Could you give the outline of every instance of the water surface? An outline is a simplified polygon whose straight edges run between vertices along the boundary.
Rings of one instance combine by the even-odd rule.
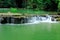
[[[0,25],[0,40],[60,40],[60,24],[58,23],[40,23],[38,24],[34,24],[22,25],[24,24],[20,25],[15,24],[17,25],[10,25],[4,24]]]

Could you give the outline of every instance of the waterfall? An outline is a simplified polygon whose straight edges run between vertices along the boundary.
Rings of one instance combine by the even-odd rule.
[[[51,22],[56,22],[56,19],[53,19],[53,18],[54,17],[49,16],[51,15],[46,15],[46,17],[42,16],[36,16],[30,17],[28,21],[31,23],[43,22]],[[52,19],[54,20],[52,21]]]
[[[0,23],[1,25],[1,21],[4,19],[1,17],[0,17]]]
[[[14,18],[11,18],[11,24],[14,24]]]
[[[51,17],[50,15],[42,16],[36,15],[38,16],[33,16],[22,18],[17,18],[17,19],[13,17],[0,18],[0,23],[2,24],[6,24],[6,23],[11,24],[20,24],[29,23],[33,23],[31,24],[36,23],[44,22],[53,23],[57,22],[55,18]],[[8,22],[6,22],[6,21],[7,21]],[[4,22],[5,22],[5,23],[4,23]]]

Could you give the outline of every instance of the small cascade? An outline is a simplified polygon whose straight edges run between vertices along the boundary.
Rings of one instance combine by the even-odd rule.
[[[1,21],[4,19],[1,17],[0,17],[0,23],[1,25]]]
[[[32,23],[43,22],[56,22],[56,19],[55,19],[49,15],[45,16],[47,17],[39,16],[35,16],[31,17],[28,21]]]
[[[11,18],[11,24],[14,24],[14,18]]]
[[[38,18],[40,17],[33,16],[34,17],[30,17],[28,20],[28,22],[33,23],[37,23],[39,19]]]
[[[53,23],[51,22],[56,22],[56,19],[52,17],[50,15],[42,16],[38,16],[40,15],[36,16],[24,17],[17,18],[11,17],[4,17],[0,18],[0,23],[3,24],[7,24],[5,23],[12,24],[19,24],[32,23],[37,23],[44,22],[48,22]]]

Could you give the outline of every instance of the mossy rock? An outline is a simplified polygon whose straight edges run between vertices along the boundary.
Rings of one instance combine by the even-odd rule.
[[[56,18],[57,21],[60,21],[60,18]]]

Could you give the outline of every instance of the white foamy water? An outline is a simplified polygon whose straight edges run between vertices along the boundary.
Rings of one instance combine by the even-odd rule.
[[[58,23],[55,18],[54,18],[49,15],[45,15],[47,16],[36,16],[28,17],[27,20],[28,18],[27,23],[20,23],[23,24],[28,25],[29,24],[33,24],[44,23]],[[8,24],[10,23],[5,23],[8,25],[17,25],[15,24],[14,24],[14,20],[12,18],[12,23]],[[25,21],[24,19],[23,21]],[[18,25],[20,25],[19,23]]]
[[[31,23],[38,23],[42,22],[53,23],[58,23],[55,18],[54,18],[49,15],[45,16],[47,17],[39,16],[35,16],[31,17],[28,21]]]

